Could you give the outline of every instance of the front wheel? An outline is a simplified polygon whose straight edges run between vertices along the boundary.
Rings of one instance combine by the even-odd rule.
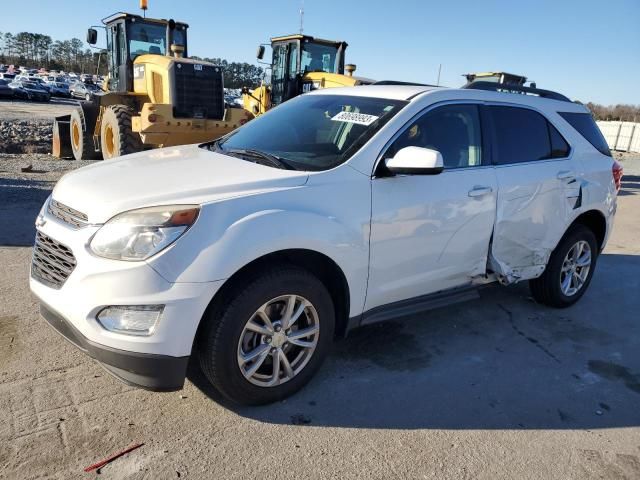
[[[594,232],[582,225],[577,225],[567,232],[552,254],[544,272],[540,277],[530,281],[530,290],[535,300],[543,304],[560,308],[568,307],[578,301],[585,292],[592,278],[598,254],[598,247]]]
[[[254,405],[270,403],[284,398],[298,391],[312,378],[326,356],[333,337],[335,321],[334,308],[331,297],[323,283],[308,271],[294,266],[283,266],[262,274],[249,283],[244,283],[210,311],[198,339],[197,352],[202,370],[214,387],[227,398],[239,404]]]
[[[95,151],[91,126],[90,125],[85,128],[86,117],[81,108],[77,108],[71,112],[70,125],[71,144],[73,155],[76,160],[93,160],[99,158],[99,152]]]

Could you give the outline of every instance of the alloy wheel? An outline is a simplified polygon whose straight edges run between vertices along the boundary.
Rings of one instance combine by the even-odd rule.
[[[581,290],[587,280],[591,266],[592,260],[591,248],[588,242],[580,240],[571,247],[564,259],[560,274],[560,285],[562,293],[568,297],[573,296]]]
[[[318,342],[320,325],[318,314],[314,306],[302,296],[291,294],[277,297],[263,304],[247,321],[240,336],[237,351],[238,366],[243,375],[250,383],[262,387],[273,387],[284,383],[292,379],[303,370],[313,356]]]

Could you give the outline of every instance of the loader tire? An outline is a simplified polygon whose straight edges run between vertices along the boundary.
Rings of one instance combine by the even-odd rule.
[[[70,133],[71,145],[73,156],[76,160],[94,160],[100,158],[100,153],[95,151],[93,139],[93,127],[89,124],[85,130],[85,124],[87,120],[81,108],[77,108],[71,112],[70,121]]]
[[[132,131],[132,118],[135,114],[133,109],[125,105],[112,105],[105,110],[102,118],[101,127],[101,148],[103,156],[105,160],[141,151],[143,150],[143,145],[138,133]]]

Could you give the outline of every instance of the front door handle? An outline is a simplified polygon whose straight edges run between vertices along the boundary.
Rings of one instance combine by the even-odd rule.
[[[573,171],[568,170],[564,170],[557,173],[557,179],[562,180],[573,180],[575,179],[575,175]]]
[[[490,193],[494,190],[490,187],[486,186],[476,186],[468,192],[468,196],[471,197],[479,197]]]

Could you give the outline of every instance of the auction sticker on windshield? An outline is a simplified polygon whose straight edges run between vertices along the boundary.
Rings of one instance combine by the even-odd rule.
[[[376,121],[380,117],[373,115],[367,114],[342,111],[330,119],[333,121],[338,121],[342,122],[353,123],[367,126],[371,124]]]

